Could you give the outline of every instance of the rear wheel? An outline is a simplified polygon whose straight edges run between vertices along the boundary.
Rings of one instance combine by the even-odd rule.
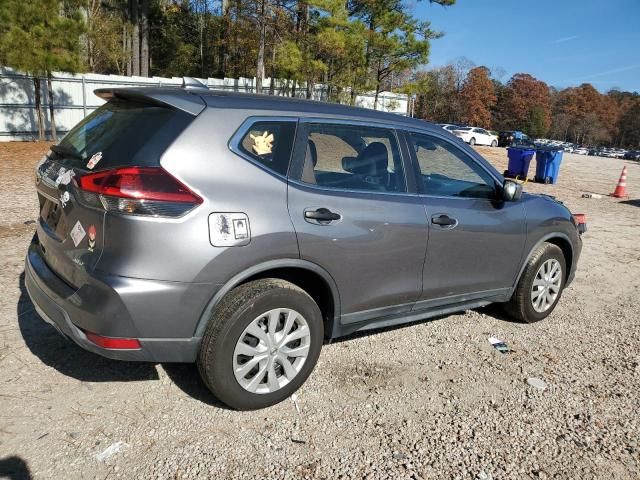
[[[469,145],[473,145],[471,146],[475,145],[476,141],[474,137],[472,137],[469,141]]]
[[[231,291],[222,301],[213,314],[203,338],[198,360],[198,367],[203,380],[216,397],[229,406],[241,410],[259,409],[273,405],[287,398],[302,385],[313,369],[319,356],[324,336],[322,316],[317,304],[306,292],[295,285],[279,279],[262,279],[242,285]]]
[[[505,307],[510,316],[519,321],[527,323],[533,323],[544,319],[554,310],[561,296],[564,287],[566,263],[563,252],[558,246],[548,243],[543,243],[530,258],[521,276],[520,280],[512,297]]]
[[[496,145],[498,145],[496,140],[493,140],[491,143],[491,147],[495,147],[494,148],[498,146]]]

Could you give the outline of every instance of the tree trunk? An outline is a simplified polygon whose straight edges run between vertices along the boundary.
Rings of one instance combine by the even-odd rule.
[[[271,75],[269,89],[269,95],[274,95],[275,91],[275,69],[276,55],[276,51],[275,44],[272,50]]]
[[[149,77],[149,67],[150,63],[149,58],[149,23],[148,19],[149,11],[149,0],[140,0],[140,42],[141,40],[140,49],[140,76]]]
[[[376,85],[374,103],[374,110],[377,110],[378,99],[380,91],[381,83],[379,69],[380,65],[378,62],[378,72],[376,75]]]
[[[123,58],[123,62],[126,67],[126,75],[131,77],[132,73],[132,61],[130,53],[130,40],[129,31],[125,22],[123,28],[123,44],[122,48]]]
[[[51,132],[52,140],[57,143],[57,132],[55,120],[55,116],[54,95],[52,84],[52,77],[51,72],[47,72],[47,82],[48,98],[50,118]]]
[[[35,94],[35,106],[37,118],[38,126],[38,137],[40,141],[45,141],[44,121],[42,109],[41,94],[41,82],[39,77],[35,76],[34,75],[33,79]]]
[[[132,39],[131,44],[132,70],[132,75],[137,75],[138,77],[141,73],[140,66],[140,33],[139,10],[138,0],[130,0],[130,18],[132,26],[132,30],[131,35]]]
[[[217,67],[215,71],[224,78],[227,72],[226,60],[227,54],[227,47],[229,42],[228,35],[230,23],[231,22],[229,10],[230,4],[230,0],[222,0],[222,12],[221,27],[218,34],[219,45],[217,53]]]
[[[264,67],[265,40],[266,34],[265,7],[266,0],[262,0],[261,5],[259,25],[260,25],[259,40],[259,46],[256,73],[256,93],[262,93],[262,86],[265,72]]]

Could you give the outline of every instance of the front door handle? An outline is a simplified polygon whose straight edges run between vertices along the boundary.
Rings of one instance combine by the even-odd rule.
[[[304,211],[304,215],[305,219],[315,221],[319,223],[327,223],[341,219],[341,215],[337,213],[332,212],[326,208],[319,208],[314,210],[308,210]]]
[[[451,228],[455,227],[458,223],[456,219],[452,218],[445,214],[433,215],[430,221],[434,224],[444,228]]]

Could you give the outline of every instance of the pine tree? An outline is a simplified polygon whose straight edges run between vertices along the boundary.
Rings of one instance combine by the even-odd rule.
[[[0,4],[0,16],[4,21],[0,31],[0,55],[8,65],[18,70],[29,72],[33,77],[36,111],[38,122],[39,140],[45,140],[44,116],[42,110],[41,87],[41,78],[46,76],[50,114],[51,134],[55,142],[57,136],[54,107],[54,94],[52,86],[52,71],[76,72],[82,67],[80,59],[80,36],[84,30],[84,22],[78,8],[71,2],[63,2],[59,0],[3,0]]]

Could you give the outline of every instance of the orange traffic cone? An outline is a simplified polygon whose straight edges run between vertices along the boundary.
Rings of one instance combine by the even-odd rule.
[[[621,198],[627,197],[626,192],[626,186],[627,168],[626,164],[623,168],[620,178],[614,192],[610,195],[614,197]]]

